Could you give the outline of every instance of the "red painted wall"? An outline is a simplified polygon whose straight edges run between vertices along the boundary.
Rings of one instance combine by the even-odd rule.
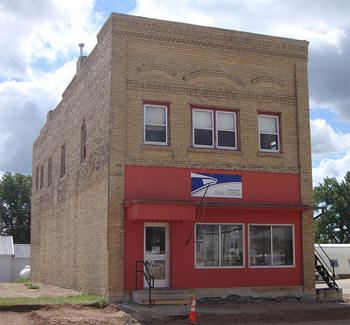
[[[194,233],[187,247],[186,242],[190,235],[193,223],[185,221],[170,222],[170,287],[175,289],[186,288],[206,288],[278,286],[295,286],[302,285],[301,245],[301,234],[300,213],[295,211],[271,210],[258,209],[254,210],[229,208],[207,207],[203,216],[202,213],[199,222],[222,223],[240,223],[244,225],[245,237],[245,268],[211,269],[194,269]],[[190,197],[190,172],[213,172],[206,170],[196,170],[172,168],[142,167],[128,166],[126,170],[126,183],[125,195],[126,199],[191,200],[196,199]],[[248,268],[248,224],[294,224],[295,244],[294,249],[295,255],[295,267],[287,268]],[[280,174],[241,172],[236,172],[242,175],[243,191],[243,199],[234,201],[257,203],[282,203],[295,204],[299,203],[299,189],[298,174]],[[136,284],[135,275],[135,261],[143,258],[143,248],[144,225],[143,221],[133,221],[125,220],[125,290],[135,289]],[[144,282],[140,273],[139,278],[139,289]],[[216,169],[214,173],[226,173]]]
[[[193,226],[192,222],[170,222],[170,288],[207,288],[276,286],[295,286],[302,285],[301,250],[301,242],[300,219],[299,214],[295,212],[284,213],[283,215],[252,211],[244,213],[240,216],[232,216],[230,210],[222,211],[217,216],[216,212],[207,210],[206,215],[200,222],[209,222],[218,223],[222,222],[243,223],[245,234],[245,268],[219,269],[194,269],[194,236],[193,234],[188,247],[186,244],[191,232]],[[248,268],[248,224],[255,224],[253,223],[282,224],[293,224],[295,233],[295,267],[289,268]],[[135,261],[138,259],[143,260],[143,239],[144,223],[139,221],[126,221],[125,226],[125,290],[135,289],[136,284],[135,277]],[[142,276],[139,274],[139,288],[141,288],[143,283]]]
[[[232,174],[238,174],[242,175],[242,199],[228,199],[208,198],[208,201],[228,201],[254,203],[275,203],[296,204],[300,204],[299,179],[299,174],[250,172],[240,171],[213,170],[197,169],[173,168],[132,166],[127,166],[125,170],[125,199],[132,199],[176,200],[200,200],[200,198],[195,198],[190,196],[191,182],[190,176],[191,172],[201,173]]]

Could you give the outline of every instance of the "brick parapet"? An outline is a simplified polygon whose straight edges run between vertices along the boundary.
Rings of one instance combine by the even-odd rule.
[[[275,55],[281,57],[286,57],[307,59],[308,49],[308,42],[303,40],[298,40],[244,32],[230,30],[217,28],[200,26],[182,23],[177,23],[141,17],[135,17],[114,13],[112,13],[107,23],[113,22],[113,33],[116,35],[124,35],[130,38],[146,38],[153,41],[172,42],[188,45],[194,45],[204,47],[221,48],[229,50],[238,50],[242,52],[253,52],[259,55]]]

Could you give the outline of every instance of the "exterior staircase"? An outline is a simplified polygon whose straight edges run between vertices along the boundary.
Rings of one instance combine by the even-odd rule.
[[[330,288],[337,288],[338,286],[336,282],[335,281],[335,275],[331,274],[327,268],[318,257],[319,256],[315,255],[315,269],[316,271],[327,285]]]
[[[338,288],[338,284],[335,282],[336,277],[334,269],[334,264],[325,251],[324,251],[320,245],[318,246],[321,248],[322,252],[321,254],[315,250],[315,267],[316,275],[318,274],[326,284],[327,284],[328,288]]]

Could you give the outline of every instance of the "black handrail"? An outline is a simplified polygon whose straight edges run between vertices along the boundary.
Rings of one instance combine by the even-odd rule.
[[[332,274],[331,278],[333,282],[333,286],[334,288],[338,287],[337,282],[336,284],[335,278],[334,263],[323,248],[322,248],[320,244],[318,242],[317,246],[321,249],[324,254],[328,259],[330,266],[325,262],[320,253],[317,252],[317,250],[315,250],[315,254],[318,259],[323,265],[323,266],[329,270],[326,270]]]
[[[148,300],[149,304],[149,308],[151,308],[151,289],[154,288],[154,276],[152,275],[151,274],[148,268],[147,263],[142,260],[136,260],[136,290],[138,290],[138,273],[142,273],[147,282],[148,286],[149,294],[149,298]],[[139,264],[142,264],[143,266],[141,270],[138,267]],[[146,273],[145,271],[146,269]]]

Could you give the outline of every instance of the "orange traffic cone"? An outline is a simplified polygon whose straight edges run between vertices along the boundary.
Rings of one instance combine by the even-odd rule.
[[[194,295],[193,299],[191,309],[189,316],[190,324],[197,324],[196,319],[196,298]]]

